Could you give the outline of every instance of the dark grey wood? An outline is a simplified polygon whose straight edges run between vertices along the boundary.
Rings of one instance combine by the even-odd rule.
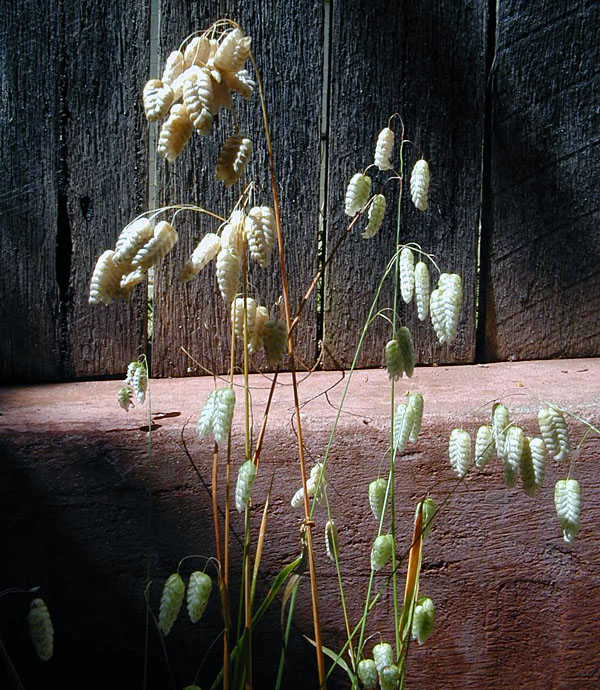
[[[433,2],[419,3],[379,0],[369,3],[354,2],[334,3],[331,42],[331,93],[329,143],[329,177],[326,245],[331,250],[349,222],[344,213],[344,196],[348,180],[372,162],[377,135],[393,113],[400,113],[405,123],[406,135],[417,147],[406,146],[401,242],[417,242],[426,252],[435,254],[442,271],[462,274],[465,296],[457,339],[449,346],[440,347],[430,324],[418,322],[414,305],[400,306],[400,318],[411,329],[419,362],[473,362],[475,347],[475,303],[484,110],[486,21],[487,3],[477,0],[464,3]],[[350,365],[378,282],[394,250],[396,234],[395,205],[399,184],[390,182],[382,186],[389,175],[372,168],[374,191],[383,191],[389,202],[383,227],[375,238],[363,240],[357,227],[336,256],[326,276],[324,300],[324,338],[332,353],[327,367]],[[432,172],[428,211],[424,214],[413,209],[408,192],[410,172],[422,149]],[[388,323],[378,320],[370,330],[357,365],[376,366],[382,364],[384,343],[392,336]],[[382,291],[380,307],[392,307],[393,280]],[[400,139],[399,121],[395,117],[392,126]],[[398,166],[398,146],[394,158]]]
[[[267,5],[233,2],[184,3],[164,0],[160,4],[159,41],[162,66],[166,57],[188,34],[208,27],[214,20],[224,17],[235,19],[253,40],[252,46],[265,87],[269,119],[277,169],[291,304],[295,310],[316,269],[317,257],[319,126],[321,93],[322,5],[318,2],[290,4],[271,3]],[[196,214],[182,213],[175,219],[180,242],[157,271],[154,296],[153,374],[163,376],[178,376],[203,371],[179,350],[184,347],[207,369],[222,372],[229,368],[229,311],[218,293],[214,273],[214,262],[193,282],[182,286],[176,281],[182,266],[203,233],[217,229],[218,223]],[[182,154],[170,165],[158,159],[158,203],[195,203],[224,215],[229,214],[240,192],[239,186],[229,189],[214,180],[216,159],[220,146],[234,130],[231,114],[222,109],[209,137],[194,136]],[[256,93],[248,103],[236,98],[235,106],[241,125],[253,138],[254,148],[248,175],[257,185],[257,202],[273,205],[259,99]],[[276,314],[275,303],[282,291],[278,258],[275,252],[268,270],[252,266],[249,279],[255,295]],[[316,311],[314,297],[306,304],[301,325],[296,333],[299,367],[313,364],[316,348]],[[254,364],[263,367],[265,363],[261,355]]]
[[[490,240],[488,261],[485,347],[484,358],[490,360],[549,358],[592,355],[600,352],[600,267],[599,198],[598,193],[600,122],[597,109],[599,16],[597,3],[539,0],[535,3],[503,0],[498,3],[498,39],[493,78],[492,164],[490,198]]]

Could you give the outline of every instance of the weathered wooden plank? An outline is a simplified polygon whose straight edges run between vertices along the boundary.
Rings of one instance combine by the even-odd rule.
[[[26,381],[56,378],[59,374],[57,311],[59,304],[59,291],[56,278],[57,224],[57,181],[54,174],[58,125],[55,113],[58,83],[57,44],[57,13],[53,3],[12,0],[0,15],[0,63],[2,96],[0,100],[0,140],[2,144],[2,169],[3,189],[0,199],[1,216],[0,231],[0,321],[4,330],[0,343],[0,379]]]
[[[486,23],[486,3],[479,0],[463,3],[416,3],[379,0],[370,3],[348,2],[333,4],[331,47],[331,94],[329,144],[329,179],[326,246],[331,250],[347,224],[343,203],[348,179],[371,163],[377,136],[393,113],[400,112],[405,124],[407,137],[416,143],[417,148],[406,146],[406,181],[403,203],[401,242],[417,241],[425,251],[436,255],[442,271],[461,273],[464,287],[463,311],[456,341],[449,347],[440,347],[429,323],[419,323],[414,306],[400,307],[400,316],[412,332],[419,361],[472,362],[475,345],[475,307],[478,229],[479,224],[481,155],[483,137]],[[324,301],[324,338],[333,355],[328,366],[350,364],[379,279],[394,250],[396,231],[395,210],[388,211],[384,225],[376,238],[365,241],[357,228],[332,263],[326,277]],[[408,197],[408,176],[421,148],[431,167],[430,208],[423,214],[415,210]],[[358,366],[376,366],[382,363],[383,344],[390,338],[390,327],[381,319],[374,324],[364,344]],[[388,175],[372,169],[374,189],[386,193],[390,210],[399,186],[390,182],[381,188]],[[392,307],[392,280],[383,291],[379,306]],[[400,124],[396,118],[393,125],[399,139]]]
[[[485,358],[489,360],[545,358],[589,355],[600,351],[600,331],[598,317],[600,306],[600,235],[597,230],[600,204],[597,190],[600,134],[598,114],[594,106],[598,85],[598,58],[597,37],[600,26],[597,2],[504,1],[498,2],[498,40],[493,77],[492,161],[490,199],[490,237],[486,299]]]
[[[322,7],[318,2],[259,5],[234,2],[182,3],[164,0],[160,4],[159,40],[162,66],[165,58],[189,33],[208,27],[216,18],[229,17],[235,19],[253,40],[252,46],[265,87],[278,176],[292,309],[296,308],[316,269],[317,246],[320,85],[322,38]],[[189,213],[181,213],[175,220],[180,239],[178,245],[157,272],[154,298],[153,371],[154,375],[171,376],[202,372],[179,348],[183,345],[203,366],[212,370],[223,371],[229,367],[229,312],[218,293],[212,265],[194,282],[182,286],[175,281],[182,265],[204,232],[217,229],[219,224]],[[228,215],[240,192],[239,186],[229,190],[214,180],[215,164],[220,145],[234,131],[231,114],[222,110],[209,137],[194,137],[172,166],[158,160],[158,203],[198,203],[223,215]],[[235,105],[241,123],[255,143],[248,176],[257,186],[256,200],[260,203],[272,203],[259,99],[256,93],[250,101]],[[253,293],[276,314],[275,303],[282,291],[277,257],[274,253],[268,270],[252,267],[250,278]],[[311,299],[305,308],[303,321],[296,335],[299,360],[309,365],[314,361],[316,325],[315,300]],[[263,356],[256,358],[256,364],[264,366]]]
[[[121,229],[141,211],[147,208],[147,162],[146,123],[140,108],[139,86],[149,68],[149,5],[118,0],[107,5],[70,2],[61,4],[62,40],[61,46],[62,84],[59,103],[62,128],[58,151],[59,207],[59,235],[67,253],[69,242],[72,247],[71,266],[63,256],[63,270],[70,280],[62,308],[66,311],[63,317],[65,359],[62,376],[76,377],[118,373],[145,348],[146,289],[144,285],[138,287],[130,304],[119,302],[91,307],[88,303],[89,282],[97,257],[106,249],[113,248]]]

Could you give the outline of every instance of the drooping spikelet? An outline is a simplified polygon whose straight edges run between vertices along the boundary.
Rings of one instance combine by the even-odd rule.
[[[318,502],[322,497],[326,487],[327,480],[324,469],[324,465],[321,463],[316,463],[311,470],[310,474],[306,482],[307,494],[309,498],[314,496]],[[302,487],[296,491],[291,501],[291,505],[296,508],[304,504],[304,489]]]
[[[368,494],[370,507],[377,521],[380,520],[383,510],[387,485],[385,478],[378,478],[369,484]]]
[[[526,435],[523,440],[523,450],[520,462],[520,470],[523,489],[526,494],[531,497],[535,496],[538,487],[537,487],[529,438]]]
[[[159,135],[157,153],[171,163],[181,152],[190,138],[194,130],[194,126],[183,104],[176,104],[171,107],[168,119],[163,123]]]
[[[256,465],[250,460],[246,460],[241,466],[238,475],[235,492],[235,500],[236,508],[241,514],[246,508],[250,498],[256,474]]]
[[[411,443],[416,442],[421,429],[424,404],[423,395],[420,393],[410,393],[408,397],[408,405],[413,409],[414,417],[413,423],[410,434],[409,439]]]
[[[238,297],[232,302],[231,309],[231,318],[234,325],[234,332],[237,337],[243,339],[244,337],[245,323],[247,325],[248,340],[254,330],[257,307],[257,303],[253,298],[247,297],[245,301],[246,303],[246,311],[244,311],[244,298]]]
[[[392,663],[391,665],[384,667],[381,671],[379,675],[380,686],[381,690],[394,690],[398,687],[400,676],[400,671],[398,666]]]
[[[568,457],[570,450],[570,443],[567,425],[563,414],[561,410],[551,405],[548,409],[552,420],[552,425],[556,432],[556,436],[558,445],[558,453],[554,456],[557,461],[562,462]]]
[[[263,333],[263,338],[264,348],[268,358],[273,363],[278,364],[282,362],[283,358],[287,351],[288,337],[286,322],[280,319],[278,320],[269,320],[264,324]]]
[[[415,412],[413,407],[405,403],[399,403],[396,409],[394,420],[394,449],[399,455],[404,449],[409,439],[414,422]]]
[[[251,77],[249,73],[245,70],[239,70],[236,74],[230,72],[223,74],[223,79],[232,91],[239,93],[243,98],[248,99],[252,96],[256,87],[256,82]]]
[[[385,127],[380,132],[377,139],[374,158],[374,164],[381,170],[389,170],[393,169],[391,158],[395,138],[394,133],[389,127]]]
[[[234,249],[241,254],[243,250],[244,243],[245,225],[246,216],[244,212],[240,210],[234,210],[221,231],[221,243],[223,248],[229,248]]]
[[[129,407],[134,406],[132,399],[133,394],[133,390],[128,386],[123,386],[118,392],[117,396],[117,400],[121,408],[128,412]]]
[[[135,374],[138,368],[142,366],[141,362],[135,360],[131,362],[128,365],[126,377],[124,381],[124,385],[127,386],[132,387]]]
[[[418,504],[415,513],[415,525],[420,510],[422,510],[422,537],[423,541],[427,538],[433,525],[433,520],[436,510],[434,501],[431,497],[427,497],[422,502]]]
[[[401,251],[399,261],[401,294],[404,302],[407,304],[412,300],[415,282],[414,255],[410,247],[406,246]]]
[[[193,65],[185,70],[170,84],[174,94],[175,103],[182,98],[184,88],[187,82],[197,79],[200,75],[203,69],[195,65]]]
[[[263,268],[268,267],[272,251],[275,243],[276,235],[276,224],[273,210],[269,206],[251,207],[245,225],[245,232],[251,257],[255,261]]]
[[[414,287],[418,318],[422,321],[426,319],[429,312],[430,288],[430,279],[428,266],[425,262],[420,261],[415,265],[414,274]]]
[[[434,628],[434,605],[432,600],[428,597],[424,596],[420,596],[417,601],[413,614],[412,635],[415,640],[421,645],[431,636]]]
[[[184,598],[185,590],[185,585],[183,580],[177,572],[169,576],[164,586],[161,598],[158,621],[158,626],[165,636],[169,633],[179,613]]]
[[[161,80],[165,84],[170,85],[174,79],[176,79],[184,70],[184,55],[179,51],[172,51],[169,55],[165,64]]]
[[[384,534],[377,537],[373,543],[371,551],[371,570],[379,570],[384,567],[388,560],[391,558],[393,545],[393,534]],[[377,663],[377,659],[375,659],[376,665]]]
[[[202,616],[207,605],[210,595],[212,587],[212,581],[209,575],[200,571],[195,571],[190,574],[187,592],[187,608],[190,619],[195,624]]]
[[[202,271],[219,252],[221,248],[221,240],[219,236],[214,233],[207,233],[197,245],[189,259],[186,263],[179,277],[180,282],[184,283],[188,282]]]
[[[216,276],[219,289],[224,300],[228,303],[232,302],[236,294],[241,273],[242,263],[240,254],[234,249],[230,248],[223,248],[218,254],[216,260]]]
[[[263,337],[264,327],[269,318],[269,312],[266,306],[261,305],[257,307],[253,331],[251,333],[248,345],[248,351],[251,355],[260,351],[263,346]]]
[[[403,362],[397,338],[391,339],[393,340],[388,341],[385,347],[385,352],[386,370],[390,379],[396,381],[400,379],[404,373],[403,366]]]
[[[470,435],[467,431],[461,429],[455,428],[451,433],[449,441],[449,457],[452,466],[459,478],[463,478],[467,473],[471,464],[472,452],[472,447]]]
[[[202,69],[190,79],[185,81],[183,87],[183,99],[186,110],[195,129],[200,135],[208,135],[210,131],[213,121],[213,116],[211,111],[213,107],[213,96],[211,76],[208,70]]]
[[[378,686],[378,675],[375,663],[372,659],[361,659],[358,664],[357,670],[359,678],[365,690],[376,690]]]
[[[559,442],[557,430],[553,422],[553,416],[549,408],[541,408],[538,413],[538,419],[541,435],[544,441],[547,450],[550,455],[554,457],[558,456],[560,452],[559,447]]]
[[[475,443],[475,463],[478,469],[482,470],[492,457],[496,450],[493,431],[491,425],[483,425],[478,428]]]
[[[174,246],[178,239],[178,235],[174,227],[165,221],[161,221],[155,226],[153,236],[150,240],[137,251],[131,262],[133,268],[141,268],[145,270],[161,261]]]
[[[186,69],[195,64],[201,67],[205,66],[211,55],[211,42],[206,36],[195,36],[187,45],[184,52],[184,61]]]
[[[555,483],[554,499],[557,513],[563,532],[564,541],[568,543],[572,543],[578,531],[580,522],[581,502],[581,495],[580,486],[577,480],[571,479],[559,480]]]
[[[393,651],[391,645],[385,642],[381,642],[373,647],[372,655],[378,673],[382,672],[382,669],[393,664]]]
[[[492,428],[497,456],[504,461],[505,453],[506,432],[510,422],[508,409],[503,403],[497,403],[493,405],[492,420]]]
[[[325,529],[325,543],[327,556],[332,561],[336,562],[336,557],[339,553],[339,536],[337,528],[333,520],[328,520]]]
[[[215,68],[221,71],[235,73],[241,69],[249,56],[251,43],[251,37],[244,36],[243,32],[239,28],[235,28],[224,37],[221,41],[214,57],[214,64]]]
[[[148,379],[146,365],[141,364],[136,370],[133,378],[132,387],[134,393],[139,404],[144,404],[146,393],[148,385]]]
[[[410,331],[406,326],[401,326],[397,332],[396,337],[402,362],[402,367],[408,378],[412,377],[414,370],[416,359],[412,338]]]
[[[203,406],[201,412],[197,425],[197,431],[200,438],[203,438],[209,434],[212,430],[212,422],[214,414],[216,400],[215,391],[212,391]]]
[[[114,298],[118,297],[120,286],[120,281],[123,274],[121,269],[115,265],[113,260],[114,254],[114,250],[107,250],[101,254],[94,269],[91,280],[90,287],[89,303],[92,304],[103,302],[108,305]]]
[[[410,187],[412,201],[417,209],[424,212],[428,206],[428,195],[430,180],[430,173],[428,164],[423,158],[415,163],[411,174]]]
[[[530,438],[529,442],[535,481],[537,488],[542,488],[545,475],[546,453],[546,447],[544,441],[540,438]]]
[[[507,487],[511,488],[515,486],[517,476],[523,454],[525,437],[522,429],[517,426],[512,426],[507,429],[504,448],[504,477]]]
[[[368,200],[371,188],[371,177],[357,172],[351,179],[346,190],[345,201],[345,214],[352,217],[361,210]]]
[[[217,160],[216,173],[216,179],[223,181],[226,186],[230,186],[236,182],[242,175],[246,167],[253,149],[252,141],[248,138],[238,135],[233,135],[225,141],[222,147]]]
[[[174,100],[174,94],[171,86],[157,79],[151,79],[146,84],[143,90],[143,101],[146,118],[150,122],[157,121],[166,115]]]
[[[455,337],[462,303],[462,283],[459,274],[441,274],[437,289],[432,292],[430,300],[430,310],[432,323],[440,344],[452,341]]]
[[[48,609],[44,601],[40,598],[36,598],[31,603],[27,618],[29,627],[30,635],[33,644],[37,655],[41,660],[46,661],[52,657],[54,641],[54,629]]]
[[[379,194],[374,196],[368,209],[368,223],[364,231],[361,236],[365,239],[369,239],[377,234],[382,224],[385,213],[386,205],[386,200],[384,194]]]
[[[146,274],[144,270],[140,267],[126,274],[121,277],[120,286],[122,292],[127,292],[134,289],[136,285],[141,283],[144,279]]]
[[[215,440],[220,446],[227,441],[232,422],[235,404],[235,394],[232,388],[227,387],[215,390],[215,406],[212,424],[212,429]]]

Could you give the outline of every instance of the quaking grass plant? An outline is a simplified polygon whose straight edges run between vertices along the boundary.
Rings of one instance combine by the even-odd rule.
[[[555,506],[565,540],[572,543],[579,525],[581,501],[565,416],[571,413],[549,402],[542,405],[539,415],[540,436],[531,437],[510,418],[507,407],[498,400],[492,407],[489,424],[477,429],[474,445],[468,429],[454,428],[449,439],[449,461],[457,476],[455,488],[436,505],[432,495],[423,496],[417,505],[409,550],[401,551],[395,495],[397,461],[409,443],[417,443],[425,404],[423,394],[411,391],[399,402],[396,385],[414,372],[415,355],[411,333],[401,320],[400,306],[415,303],[419,320],[429,320],[440,343],[452,343],[456,335],[462,300],[461,276],[441,271],[435,258],[415,243],[401,242],[407,140],[401,120],[393,115],[376,140],[374,161],[349,180],[344,209],[350,220],[337,245],[307,289],[297,314],[291,315],[277,183],[263,87],[251,50],[251,40],[234,21],[221,20],[187,37],[167,59],[161,79],[151,79],[144,88],[144,108],[149,123],[162,120],[157,153],[172,164],[194,134],[212,136],[215,115],[229,109],[233,123],[216,162],[216,178],[228,186],[239,185],[239,199],[234,208],[215,211],[204,206],[175,204],[143,213],[123,229],[114,248],[101,254],[91,279],[90,304],[129,299],[150,268],[157,266],[177,243],[176,216],[183,212],[200,213],[213,221],[214,229],[205,234],[180,272],[180,282],[196,280],[211,261],[215,260],[217,287],[231,319],[230,373],[225,382],[214,375],[215,386],[199,413],[197,436],[213,446],[212,500],[216,553],[208,556],[186,556],[164,584],[158,616],[148,608],[162,639],[170,634],[185,600],[190,620],[199,622],[211,596],[213,575],[216,579],[223,624],[222,668],[215,678],[204,677],[201,666],[188,690],[200,687],[252,688],[256,650],[252,646],[253,630],[279,594],[288,605],[275,689],[282,688],[285,658],[302,572],[309,572],[316,660],[320,687],[324,687],[334,667],[346,670],[351,688],[386,689],[403,688],[411,640],[423,645],[434,629],[434,601],[420,592],[419,577],[423,545],[444,504],[469,473],[482,470],[495,454],[502,460],[506,485],[513,488],[520,473],[524,492],[533,497],[543,485],[547,455],[562,463],[571,458],[569,474],[555,486]],[[301,311],[332,256],[352,230],[360,226],[366,242],[377,236],[389,204],[383,193],[372,193],[371,167],[387,173],[396,186],[396,249],[381,277],[356,350],[326,448],[311,468],[306,460],[294,352],[294,337]],[[388,467],[363,490],[375,518],[370,558],[371,570],[360,620],[349,620],[338,529],[328,495],[327,463],[351,380],[367,331],[378,318],[386,320],[390,339],[382,348],[390,381],[389,398],[390,419]],[[270,495],[266,493],[259,532],[253,535],[250,523],[253,484],[259,471],[264,436],[279,369],[284,363],[291,373],[298,444],[299,486],[291,498],[291,508],[303,510],[301,552],[280,570],[259,602],[256,587],[267,530]],[[318,505],[327,512],[322,545],[336,569],[346,641],[338,651],[328,648],[322,640],[315,555]],[[237,97],[252,98],[256,90],[260,99],[271,182],[271,199],[259,198],[245,171],[255,143],[241,128],[235,110]],[[257,434],[253,428],[249,376],[252,356],[264,349],[274,372],[267,406]],[[252,262],[269,271],[276,250],[282,282],[281,306],[264,304],[251,286],[247,271]],[[148,367],[144,356],[130,364],[117,401],[126,410],[149,399]],[[369,615],[390,587],[393,601],[393,638],[372,643],[378,631],[371,629]],[[410,197],[418,211],[427,212],[430,172],[422,155],[414,163],[410,177]],[[245,517],[241,573],[230,572],[232,506]],[[244,408],[244,458],[232,457],[231,426],[235,406]],[[237,349],[243,353],[244,392],[236,394],[233,381]],[[226,463],[225,505],[218,506],[218,467]],[[179,570],[189,557],[202,564],[184,580]],[[393,304],[380,306],[383,285],[392,280]],[[231,596],[232,578],[239,574],[241,596],[237,606]],[[151,411],[149,403],[149,475],[151,471]],[[580,419],[588,427],[578,446],[597,428]],[[387,573],[384,583],[377,588],[375,574]],[[407,562],[403,587],[399,569]],[[147,591],[152,580],[148,565]],[[436,287],[431,291],[433,271]]]

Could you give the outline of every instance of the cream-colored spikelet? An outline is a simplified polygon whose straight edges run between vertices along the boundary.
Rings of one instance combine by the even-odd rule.
[[[386,642],[381,642],[373,647],[372,653],[375,666],[378,673],[380,673],[384,668],[393,664],[393,651],[391,645]]]
[[[236,73],[225,73],[223,77],[230,89],[240,94],[243,98],[248,99],[252,96],[256,87],[256,82],[252,79],[250,74],[245,70],[241,70]]]
[[[169,633],[180,611],[183,602],[185,591],[185,584],[178,572],[170,575],[165,583],[161,597],[158,621],[158,625],[160,629],[165,636]]]
[[[133,407],[134,405],[132,398],[133,394],[133,390],[128,386],[124,386],[119,389],[117,396],[117,400],[121,408],[128,412],[129,407]]]
[[[118,297],[120,289],[120,281],[123,274],[121,269],[115,265],[113,260],[114,254],[114,250],[107,250],[102,253],[97,262],[92,275],[90,286],[89,303],[96,304],[103,302],[108,305],[114,298]]]
[[[190,118],[184,105],[180,104],[176,104],[171,107],[170,113],[168,118],[163,124],[160,131],[157,150],[158,154],[166,159],[169,163],[173,162],[183,149],[190,138],[194,130],[194,126]]]
[[[126,377],[124,381],[124,385],[127,386],[132,387],[135,374],[138,368],[142,366],[141,362],[135,360],[130,362],[127,369]]]
[[[166,115],[174,101],[174,94],[171,86],[157,79],[151,79],[146,84],[143,90],[143,104],[146,117],[149,122],[153,122],[162,118]]]
[[[410,393],[408,397],[408,406],[412,408],[414,415],[413,423],[409,437],[410,442],[412,443],[416,442],[421,429],[422,423],[424,404],[423,394],[419,393]]]
[[[193,65],[186,69],[170,84],[173,91],[175,103],[182,98],[184,88],[187,82],[198,78],[202,74],[202,69],[196,65]]]
[[[161,80],[163,84],[167,84],[170,85],[184,70],[185,65],[183,52],[179,51],[174,51],[169,54],[164,67]]]
[[[256,475],[256,465],[250,460],[246,460],[241,466],[238,474],[235,492],[235,502],[237,511],[241,513],[245,510],[248,504],[251,494]]]
[[[389,170],[393,169],[391,158],[395,137],[394,132],[389,127],[385,127],[381,131],[378,136],[375,150],[374,163],[380,170]]]
[[[385,352],[386,370],[390,379],[396,381],[400,379],[404,373],[402,356],[399,347],[398,340],[395,338],[389,341],[388,341],[385,347]]]
[[[174,246],[176,244],[178,237],[176,230],[167,221],[161,221],[155,226],[153,237],[142,247],[141,247],[133,258],[131,264],[134,269],[140,267],[145,270],[161,261]]]
[[[383,512],[387,483],[384,478],[379,478],[369,483],[368,495],[370,507],[376,520],[379,521]]]
[[[428,266],[425,262],[421,261],[416,263],[414,270],[414,288],[415,300],[417,308],[417,313],[419,320],[423,321],[427,318],[429,311],[430,289],[430,278]]]
[[[371,188],[371,177],[357,172],[351,179],[346,190],[345,201],[345,214],[351,217],[360,211],[364,207],[368,200]]]
[[[272,251],[275,243],[276,235],[276,223],[273,210],[269,206],[251,207],[245,225],[245,232],[251,257],[255,261],[263,268],[268,267]]]
[[[216,443],[220,445],[224,444],[227,440],[232,422],[235,404],[235,394],[232,388],[227,387],[215,389],[211,392],[201,412],[197,425],[197,429],[200,439],[212,432]]]
[[[136,369],[133,379],[132,388],[134,393],[139,404],[143,404],[144,403],[148,385],[148,379],[146,367],[142,364]]]
[[[247,297],[245,301],[246,305],[246,310],[244,310],[244,297],[238,297],[232,302],[231,309],[231,317],[234,327],[235,335],[242,340],[244,336],[245,324],[247,325],[248,340],[254,329],[255,320],[258,303],[253,298]]]
[[[222,248],[231,248],[242,254],[244,244],[245,222],[246,217],[242,210],[234,210],[226,224],[222,227],[221,234],[221,242]]]
[[[213,116],[211,110],[213,106],[213,101],[212,84],[210,76],[207,70],[200,70],[199,74],[195,75],[184,83],[183,88],[183,100],[186,110],[195,129],[200,135],[208,135],[213,123]]]
[[[512,426],[507,429],[504,450],[504,477],[507,487],[511,488],[515,486],[518,472],[520,467],[524,449],[525,436],[522,429],[517,426]]]
[[[31,603],[27,618],[28,622],[31,639],[37,655],[41,660],[46,661],[52,657],[54,645],[54,629],[48,609],[44,601],[40,598],[35,598]]]
[[[483,425],[479,427],[476,435],[475,446],[475,463],[477,468],[482,470],[493,456],[496,450],[493,431],[492,427],[489,425]]]
[[[209,575],[204,572],[198,571],[193,571],[189,578],[187,592],[187,606],[188,614],[192,623],[196,623],[202,616],[206,608],[212,588],[212,581]]]
[[[358,664],[357,671],[360,680],[364,689],[367,690],[376,690],[378,686],[378,675],[375,663],[372,659],[361,659]]]
[[[559,444],[558,433],[553,421],[553,416],[549,408],[541,408],[538,413],[538,421],[541,435],[545,443],[546,448],[549,454],[553,457],[557,457],[560,453]]]
[[[428,597],[424,596],[420,596],[417,601],[413,614],[412,633],[413,638],[421,645],[430,637],[433,632],[434,626],[434,605],[432,600]]]
[[[472,445],[470,436],[468,432],[464,430],[456,428],[451,433],[449,441],[449,454],[450,462],[452,466],[459,478],[463,478],[467,473],[471,464],[472,454]]]
[[[406,446],[410,436],[414,422],[414,417],[415,413],[413,408],[405,403],[399,403],[396,409],[394,420],[394,449],[399,454],[403,451]]]
[[[118,238],[116,244],[113,259],[115,265],[130,263],[140,248],[143,246],[153,237],[154,231],[152,224],[147,218],[138,218],[123,229]]]
[[[331,561],[335,562],[339,552],[339,536],[337,528],[333,520],[328,520],[325,527],[325,544],[327,556]]]
[[[239,28],[235,28],[231,32],[227,33],[220,43],[213,61],[214,66],[218,71],[235,73],[238,72],[244,65],[250,54],[251,37],[244,36],[243,32]]]
[[[401,294],[404,302],[407,304],[411,302],[413,295],[415,280],[414,255],[410,247],[405,246],[401,251],[399,260],[400,280]]]
[[[554,458],[560,462],[566,460],[570,452],[570,443],[567,425],[563,414],[561,410],[553,406],[549,406],[548,410],[552,419],[552,426],[556,431],[556,435],[558,446],[558,451]]]
[[[253,147],[251,140],[241,135],[233,135],[226,140],[222,147],[217,160],[216,173],[216,179],[223,181],[226,186],[230,186],[236,182],[243,174],[248,163]]]
[[[393,534],[385,534],[377,537],[373,543],[371,551],[371,570],[379,570],[384,567],[388,560],[391,558],[393,545]],[[377,659],[375,659],[375,663],[377,664]]]
[[[417,209],[424,212],[428,206],[428,195],[430,180],[430,173],[428,164],[423,158],[415,163],[411,174],[410,185],[411,197],[414,204]]]
[[[179,281],[183,283],[188,282],[202,271],[219,252],[221,248],[221,238],[214,233],[207,233],[202,239],[196,247],[185,265],[179,277]]]
[[[506,433],[510,422],[508,409],[503,403],[495,403],[493,407],[492,416],[492,428],[496,451],[499,458],[503,460],[505,456],[505,449]]]
[[[213,97],[213,114],[217,114],[220,108],[232,109],[232,94],[230,86],[224,78],[219,81],[214,78],[215,71],[213,70],[211,74]]]
[[[144,279],[146,274],[142,268],[138,267],[138,268],[123,275],[120,282],[120,286],[121,290],[125,292],[134,289],[136,285],[140,284]]]
[[[222,296],[226,303],[230,303],[234,300],[238,287],[242,265],[241,257],[238,251],[232,248],[223,248],[218,254],[216,260],[216,276],[219,289]]]
[[[438,287],[431,293],[430,304],[430,312],[432,324],[440,343],[448,343],[455,339],[462,302],[462,283],[459,274],[442,274],[438,282]]]
[[[535,481],[537,488],[542,488],[545,476],[546,454],[546,446],[543,439],[536,437],[529,439],[529,443]]]
[[[187,45],[184,52],[184,65],[186,69],[193,65],[197,65],[201,67],[205,66],[211,56],[211,43],[208,37],[202,36],[195,36]]]
[[[264,327],[269,318],[269,312],[266,306],[260,305],[257,308],[255,318],[254,327],[250,335],[250,339],[248,345],[248,351],[251,355],[259,352],[263,346],[263,337]]]
[[[530,497],[534,497],[537,491],[537,487],[534,469],[529,437],[525,436],[523,440],[523,450],[520,462],[520,471],[523,489],[526,494]]]
[[[394,664],[390,664],[382,669],[379,675],[380,686],[381,690],[396,690],[398,686],[400,678],[400,671],[398,666]]]
[[[325,473],[323,463],[316,463],[311,470],[310,474],[306,482],[307,494],[309,498],[315,497],[317,501],[320,501],[326,488],[327,479]],[[303,505],[304,499],[304,488],[302,487],[296,491],[291,501],[291,506],[297,508]]]
[[[384,194],[378,194],[373,197],[368,209],[368,223],[364,231],[361,236],[365,239],[369,239],[377,234],[382,224],[385,213],[386,205],[386,200]]]
[[[581,508],[581,493],[580,486],[577,480],[571,479],[559,480],[555,483],[554,499],[557,513],[563,532],[564,541],[568,543],[572,543],[579,529]]]
[[[403,370],[408,378],[412,377],[414,370],[416,359],[412,338],[410,331],[406,326],[403,326],[398,329],[396,336],[401,357]]]
[[[263,330],[263,342],[265,351],[270,362],[277,364],[281,363],[287,351],[288,343],[288,334],[286,322],[278,318],[265,322]]]

